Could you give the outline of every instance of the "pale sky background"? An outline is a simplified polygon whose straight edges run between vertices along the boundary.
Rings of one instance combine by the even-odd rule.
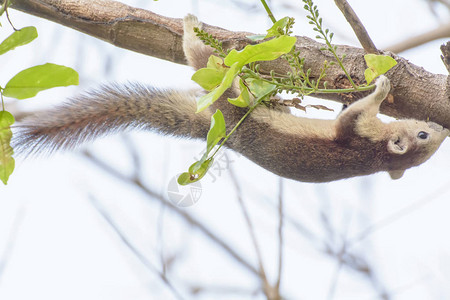
[[[168,209],[130,184],[126,184],[94,165],[77,151],[39,158],[18,159],[16,170],[7,186],[0,186],[0,300],[53,299],[115,300],[136,299],[176,299],[154,270],[161,270],[161,258],[175,258],[167,277],[186,299],[263,299],[262,294],[251,294],[260,284],[256,277],[203,235]],[[450,202],[450,144],[448,139],[427,163],[407,171],[401,180],[393,181],[384,173],[325,184],[311,184],[282,180],[286,220],[282,293],[289,299],[381,299],[378,291],[366,276],[347,267],[338,268],[337,260],[322,252],[323,241],[329,242],[335,250],[342,246],[341,239],[352,240],[351,251],[368,261],[378,284],[387,290],[395,300],[450,299],[450,241],[448,237]],[[0,57],[0,84],[4,85],[15,73],[30,66],[50,62],[71,66],[80,73],[80,86],[54,89],[18,104],[20,109],[31,110],[63,101],[66,97],[110,81],[122,82],[137,81],[160,87],[194,88],[190,78],[193,72],[189,68],[120,49],[59,25],[11,10],[10,15],[16,27],[35,25],[40,33],[37,40]],[[222,162],[223,170],[213,169],[202,181],[202,196],[196,204],[182,210],[198,219],[256,267],[256,258],[230,175],[235,173],[255,228],[269,280],[275,282],[277,271],[277,211],[279,178],[232,152],[227,150],[228,163]],[[131,142],[137,146],[145,185],[165,197],[169,180],[187,168],[205,147],[205,143],[164,137],[149,132],[132,132],[126,140],[120,135],[105,138],[82,148],[91,150],[110,166],[129,176],[132,171],[132,159],[125,144]],[[450,20],[443,7],[437,7],[439,19],[433,15],[425,1],[417,0],[379,1],[349,1],[363,22],[377,46],[382,48],[420,33],[426,32]],[[246,1],[257,6],[256,11],[232,1],[137,1],[121,1],[167,16],[180,18],[194,12],[202,22],[234,30],[262,33],[271,24],[257,1]],[[335,32],[334,43],[359,46],[349,26],[331,0],[317,0],[325,25]],[[439,58],[441,39],[400,54],[415,64],[435,73],[448,73]],[[315,37],[314,33],[305,20],[302,1],[274,1],[273,10],[277,18],[289,15],[296,18],[295,34]],[[92,203],[102,206],[131,242],[151,263],[146,268],[125,245]],[[335,118],[341,105],[317,100],[312,101],[334,107],[336,112],[308,111],[307,117]],[[192,295],[187,288],[198,284],[217,292]],[[0,33],[2,40],[12,32],[4,19]],[[296,224],[312,233],[312,238],[300,233]],[[360,240],[356,239],[368,228],[376,228]],[[227,286],[243,292],[238,294],[228,293]],[[14,111],[16,103],[9,101],[6,108]]]

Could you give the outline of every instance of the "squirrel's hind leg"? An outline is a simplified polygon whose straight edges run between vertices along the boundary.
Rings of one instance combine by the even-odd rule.
[[[197,36],[194,30],[195,27],[201,29],[202,25],[198,20],[196,16],[189,14],[184,19],[183,49],[187,60],[189,65],[193,67],[196,70],[206,67],[209,58],[213,53],[213,49],[202,42]]]

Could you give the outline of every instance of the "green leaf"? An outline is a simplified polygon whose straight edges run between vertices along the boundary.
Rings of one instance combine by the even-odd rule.
[[[183,173],[179,176],[177,180],[178,184],[183,185],[185,185],[198,181],[203,178],[212,164],[214,160],[213,158],[209,158],[203,162],[202,161],[198,161],[194,163],[189,167],[189,171]]]
[[[247,87],[245,85],[241,78],[239,81],[240,93],[240,95],[236,98],[228,98],[228,101],[232,104],[238,107],[247,107],[249,106],[251,102],[250,98],[250,94]]]
[[[365,81],[366,79],[367,84],[369,84],[378,76],[372,69],[368,68],[364,71]]]
[[[247,45],[242,51],[237,51],[234,49],[226,56],[224,61],[227,66],[231,66],[238,62],[240,68],[249,63],[257,61],[268,61],[273,60],[290,51],[296,42],[296,38],[294,37],[284,35],[273,39],[256,45]]]
[[[10,126],[15,122],[13,115],[6,111],[0,111],[0,180],[6,185],[9,178],[13,171],[15,166],[15,162],[13,158],[12,159],[13,150],[10,144],[12,133]]]
[[[276,87],[276,85],[271,84],[261,80],[251,78],[247,80],[250,89],[253,95],[257,98],[259,98],[267,94],[272,91],[275,91]]]
[[[199,98],[197,102],[197,112],[201,112],[215,102],[232,84],[235,77],[240,73],[241,69],[238,63],[233,64],[227,71],[224,77],[219,86],[206,95]]]
[[[215,147],[220,140],[226,136],[226,127],[224,118],[222,113],[218,108],[215,113],[212,115],[211,120],[211,125],[207,135],[207,146],[206,155]]]
[[[190,173],[186,172],[185,172],[181,174],[177,179],[178,184],[182,185],[186,185],[190,183],[191,183],[190,180]]]
[[[201,86],[203,88],[208,91],[210,91],[219,86],[228,70],[228,68],[223,65],[223,60],[217,56],[211,55],[208,60],[207,67],[200,69],[194,73],[191,79]]]
[[[4,96],[22,99],[33,97],[39,92],[46,89],[62,86],[77,85],[79,81],[77,72],[71,68],[50,63],[36,66],[24,70],[15,75],[6,85],[3,91]]]
[[[36,28],[32,26],[28,26],[30,27],[25,27],[17,31],[16,31],[6,38],[0,45],[0,55],[5,53],[16,48],[16,47],[24,45],[29,43],[34,40],[38,36]]]
[[[364,58],[368,67],[364,73],[367,84],[370,84],[373,80],[375,78],[385,73],[398,63],[392,57],[385,55],[366,54]]]
[[[210,68],[225,72],[226,71],[226,67],[223,65],[223,61],[222,58],[219,57],[214,55],[212,55],[208,58],[207,67],[208,68]]]
[[[204,161],[199,161],[191,165],[188,170],[191,175],[191,182],[194,182],[199,180],[205,175],[212,164],[214,160],[213,158],[210,158]]]
[[[190,177],[191,177],[190,173],[189,172],[185,172],[181,174],[177,179],[178,184],[181,185],[186,185],[190,183],[191,183]]]
[[[263,38],[269,38],[275,36],[280,36],[280,33],[279,28],[283,30],[286,26],[288,23],[290,18],[289,17],[285,17],[275,22],[271,28],[267,30],[267,35]]]
[[[191,79],[201,86],[204,90],[210,91],[219,86],[222,81],[224,77],[224,73],[221,72],[217,70],[208,68],[204,68],[197,70],[193,75]]]
[[[264,39],[265,39],[266,35],[249,35],[251,36],[247,36],[245,37],[253,41],[260,41]]]
[[[200,160],[192,164],[189,168],[188,172],[185,172],[180,175],[177,180],[178,184],[185,185],[198,181],[203,178],[214,161],[213,157],[207,158],[212,149],[217,145],[220,140],[226,136],[226,130],[225,121],[222,113],[220,110],[216,110],[216,112],[212,115],[211,120],[211,125],[207,135],[207,149],[205,153]]]

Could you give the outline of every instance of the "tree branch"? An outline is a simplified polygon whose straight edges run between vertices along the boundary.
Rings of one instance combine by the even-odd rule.
[[[12,7],[30,14],[50,20],[75,29],[120,47],[177,63],[186,64],[182,47],[182,20],[161,16],[145,10],[131,7],[115,1],[105,0],[15,0]],[[393,104],[384,104],[381,108],[382,112],[393,117],[402,118],[429,119],[450,128],[450,82],[447,76],[428,72],[403,58],[390,53],[399,64],[387,73],[394,88],[392,92],[395,100]],[[305,37],[297,37],[296,47],[306,59],[305,69],[311,69],[311,78],[318,77],[321,71],[321,64],[324,60],[333,61],[332,54],[321,50],[324,45]],[[338,55],[346,54],[344,65],[356,82],[364,82],[364,71],[366,67],[363,57],[365,51],[359,48],[347,46],[339,46],[337,50]],[[245,37],[250,33],[240,32],[232,32],[216,27],[204,24],[204,29],[223,42],[224,48],[242,48],[251,41]],[[324,79],[328,82],[328,88],[342,87],[346,82],[342,80],[343,71],[337,66],[332,66]],[[268,74],[273,69],[278,73],[286,73],[290,68],[284,60],[261,63],[261,71]],[[318,95],[327,99],[343,102],[355,101],[347,95],[327,95]]]
[[[336,5],[341,11],[348,22],[351,26],[361,45],[365,50],[368,53],[378,54],[379,52],[359,18],[348,2],[345,0],[335,0]]]
[[[444,25],[440,25],[436,28],[425,33],[420,34],[397,43],[386,48],[387,51],[391,51],[397,53],[405,51],[410,49],[427,43],[439,39],[450,38],[450,22]]]
[[[448,41],[448,42],[440,47],[442,53],[441,58],[448,72],[450,73],[450,41]]]

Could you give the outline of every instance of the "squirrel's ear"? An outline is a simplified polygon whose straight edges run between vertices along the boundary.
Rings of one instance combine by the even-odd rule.
[[[390,153],[394,154],[401,155],[407,152],[409,143],[408,139],[400,137],[401,136],[395,136],[390,139],[389,140],[387,144],[387,149]]]
[[[395,171],[390,171],[388,172],[391,178],[391,179],[395,180],[401,178],[403,175],[405,171],[406,170],[393,170]]]

